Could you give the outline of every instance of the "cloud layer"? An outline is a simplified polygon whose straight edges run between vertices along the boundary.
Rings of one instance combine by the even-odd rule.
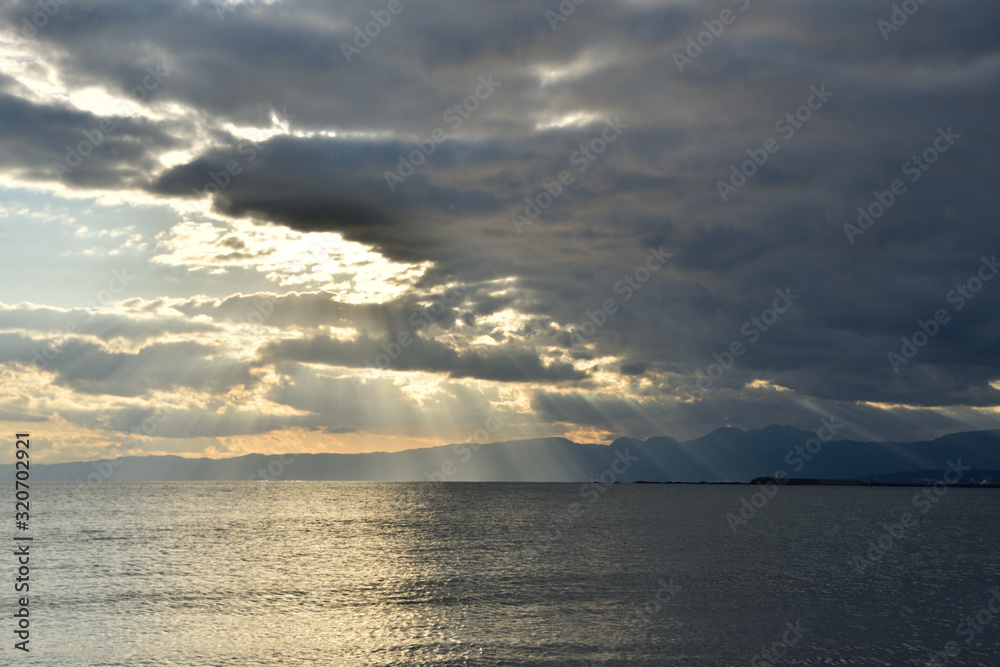
[[[10,394],[1,409],[33,419],[57,419],[84,444],[54,456],[84,455],[125,428],[114,415],[168,406],[187,420],[154,438],[188,438],[191,453],[273,444],[223,441],[228,435],[301,430],[337,448],[337,433],[417,445],[465,439],[492,408],[508,416],[504,439],[529,435],[694,437],[721,425],[753,427],[779,422],[809,429],[820,413],[836,413],[863,437],[904,440],[997,425],[1000,379],[996,337],[1000,281],[995,279],[1000,89],[1000,8],[981,2],[927,3],[897,27],[890,8],[854,0],[821,7],[789,2],[611,2],[580,5],[560,22],[557,3],[508,2],[475,9],[463,2],[405,3],[386,25],[372,27],[371,3],[275,2],[93,2],[74,0],[41,19],[37,2],[6,3],[0,84],[0,169],[6,181],[2,224],[10,266],[53,286],[6,294],[0,314],[0,362],[33,396]],[[111,272],[126,264],[138,278],[120,293],[106,288]],[[44,365],[32,360],[44,348],[57,351]]]

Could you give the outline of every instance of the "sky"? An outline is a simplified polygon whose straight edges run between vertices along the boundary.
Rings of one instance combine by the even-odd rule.
[[[222,457],[251,453],[392,451],[433,445],[556,436],[600,444],[621,436],[695,438],[720,427],[759,428],[776,422],[814,431],[831,414],[844,423],[843,438],[916,441],[959,431],[1000,428],[999,266],[1000,118],[1000,4],[985,2],[612,1],[170,1],[23,0],[0,7],[0,415],[9,433],[31,431],[40,463],[152,454]]]

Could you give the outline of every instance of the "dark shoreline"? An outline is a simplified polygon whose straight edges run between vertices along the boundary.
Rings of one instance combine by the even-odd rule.
[[[1000,488],[1000,483],[983,484],[979,483],[963,483],[947,484],[940,479],[922,482],[918,481],[894,482],[867,480],[839,479],[789,478],[784,479],[766,478],[758,478],[748,482],[734,481],[707,482],[657,481],[642,480],[630,483],[639,484],[674,484],[697,485],[753,485],[757,486],[771,484],[782,486],[854,486],[877,487],[913,487],[917,488],[931,486],[935,484],[944,484],[950,488],[982,488],[993,489]]]

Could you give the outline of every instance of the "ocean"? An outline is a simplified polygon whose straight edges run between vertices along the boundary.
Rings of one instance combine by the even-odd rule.
[[[932,664],[979,665],[1000,665],[1000,583],[1000,494],[996,490],[953,488],[773,487],[770,494],[746,485],[272,482],[32,484],[29,655],[14,649],[13,584],[5,585],[2,663],[62,667],[81,665],[331,665],[335,666],[498,665],[560,666],[665,665],[920,665]],[[8,555],[5,570],[13,581],[15,565]]]

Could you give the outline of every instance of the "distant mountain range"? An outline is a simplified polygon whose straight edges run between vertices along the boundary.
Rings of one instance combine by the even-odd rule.
[[[110,480],[114,481],[283,480],[382,481],[481,481],[612,482],[660,481],[697,482],[747,481],[781,472],[792,478],[839,479],[877,479],[881,481],[920,481],[939,479],[951,460],[973,470],[963,473],[962,483],[978,483],[991,471],[1000,470],[1000,430],[956,433],[930,441],[909,443],[842,440],[821,441],[816,434],[785,426],[772,425],[758,431],[724,428],[685,443],[669,437],[654,437],[643,440],[620,438],[609,445],[581,444],[562,438],[533,439],[480,445],[460,444],[390,453],[267,455],[249,455],[225,459],[195,459],[172,456],[124,457],[118,460],[31,465],[31,481]],[[13,464],[0,465],[0,481],[13,480]]]

